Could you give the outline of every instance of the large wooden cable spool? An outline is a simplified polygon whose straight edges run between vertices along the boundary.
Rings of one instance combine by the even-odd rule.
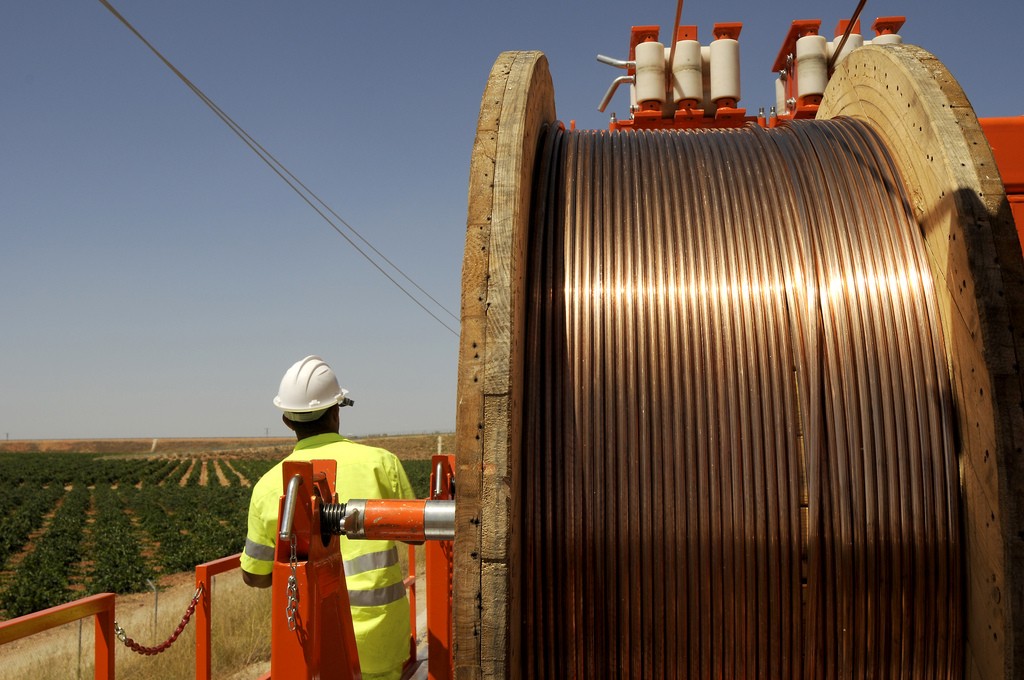
[[[504,53],[496,63],[483,98],[470,182],[456,450],[459,483],[454,598],[456,677],[582,677],[845,676],[1011,678],[1024,662],[1013,622],[1021,616],[1020,449],[1024,433],[1020,378],[1022,280],[1020,250],[992,157],[962,91],[936,59],[915,47],[861,49],[843,64],[829,86],[821,116],[847,119],[784,130],[623,136],[559,131],[547,63],[540,53]],[[822,312],[821,295],[801,295],[792,272],[819,277],[813,290],[891,286],[885,305]],[[671,308],[652,301],[654,282],[679,292],[694,271],[710,271],[702,302]],[[735,239],[698,224],[707,218],[672,197],[700,196],[711,217],[737,231]],[[729,311],[752,287],[767,301],[756,313]],[[595,225],[641,224],[631,232],[597,238]],[[916,238],[916,256],[891,242]],[[840,262],[858,262],[852,269],[821,272]],[[908,292],[906,271],[920,286]],[[794,179],[776,188],[776,175]]]

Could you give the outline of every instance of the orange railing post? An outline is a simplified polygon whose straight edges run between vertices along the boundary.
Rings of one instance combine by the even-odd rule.
[[[212,676],[212,628],[211,623],[212,579],[216,575],[239,568],[240,564],[240,553],[196,566],[195,581],[197,590],[201,590],[201,595],[196,608],[196,623],[195,642],[196,646],[195,663],[195,676],[197,680],[209,680]]]
[[[452,542],[431,540],[425,543],[426,602],[428,637],[428,676],[430,680],[448,680],[453,677],[452,648]],[[454,456],[438,454],[432,457],[433,472],[430,479],[432,500],[454,500]]]
[[[114,617],[115,595],[111,593],[103,593],[0,623],[0,645],[91,616],[95,616],[94,673],[95,680],[113,680],[115,671],[114,642]]]
[[[114,608],[114,594],[109,594],[109,607],[96,613],[94,627],[94,676],[97,680],[115,677],[115,639],[114,627],[115,623]]]

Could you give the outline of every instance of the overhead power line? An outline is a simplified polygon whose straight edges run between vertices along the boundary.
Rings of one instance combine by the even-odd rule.
[[[108,10],[128,29],[243,141],[249,148],[331,227],[343,238],[366,260],[419,307],[454,335],[458,336],[458,332],[444,321],[386,270],[329,217],[328,213],[379,258],[416,289],[457,322],[459,318],[425,290],[374,246],[290,171],[225,112],[156,48],[107,0],[98,0]]]

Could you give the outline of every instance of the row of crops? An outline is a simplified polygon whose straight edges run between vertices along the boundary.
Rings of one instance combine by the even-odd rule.
[[[100,455],[68,453],[23,454],[17,453],[0,453],[0,481],[8,490],[36,489],[55,484],[63,486],[78,483],[91,487],[96,485],[133,486],[166,485],[170,483],[180,484],[187,474],[187,485],[199,486],[201,461],[190,458],[106,458]],[[220,469],[229,485],[241,484],[242,479],[256,479],[274,464],[276,458],[235,460],[217,463],[207,461],[208,474],[213,475],[215,469]],[[7,510],[7,498],[0,498],[0,514]],[[221,484],[220,480],[210,477],[207,484]]]
[[[193,570],[197,564],[242,551],[245,541],[246,517],[251,489],[241,481],[258,479],[276,460],[236,460],[218,466],[227,486],[215,475],[209,460],[207,485],[200,485],[201,462],[188,459],[109,459],[83,454],[0,454],[0,563],[0,614],[10,618],[100,592],[130,593],[145,590],[148,582],[168,573]]]
[[[238,460],[219,466],[229,485],[223,487],[219,479],[208,479],[206,487],[199,484],[199,463],[188,459],[109,459],[85,454],[0,454],[0,545],[0,608],[8,618],[64,603],[94,592],[137,592],[148,588],[147,582],[161,575],[191,570],[198,564],[242,550],[250,488],[242,485],[241,478],[256,480],[277,460]]]
[[[207,485],[200,485],[199,462],[188,459],[108,459],[88,454],[0,454],[0,616],[11,618],[100,592],[130,593],[148,589],[148,583],[161,575],[193,570],[195,565],[239,552],[244,545],[247,510],[251,490],[242,480],[255,481],[277,462],[277,458],[233,460],[218,466],[228,484],[224,487],[209,463]],[[407,461],[404,465],[419,496],[426,494],[429,461]]]

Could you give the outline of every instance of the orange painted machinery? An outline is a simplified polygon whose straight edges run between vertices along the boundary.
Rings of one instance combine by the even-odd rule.
[[[1020,242],[1024,248],[1024,116],[1008,117],[983,118],[979,121],[992,149],[1007,194]]]
[[[777,74],[775,103],[766,114],[762,107],[756,116],[748,116],[745,108],[739,107],[739,39],[743,23],[715,23],[712,30],[713,40],[705,46],[698,41],[698,26],[677,25],[671,46],[659,42],[660,27],[649,25],[632,27],[626,61],[598,54],[598,61],[627,71],[613,81],[598,108],[605,112],[619,86],[629,84],[630,93],[629,118],[621,119],[612,114],[609,130],[720,128],[741,127],[753,123],[772,128],[787,120],[814,119],[835,66],[857,48],[869,44],[901,44],[899,31],[907,19],[903,16],[878,17],[872,24],[874,39],[865,40],[858,17],[863,1],[850,19],[839,20],[831,42],[819,33],[821,20],[793,20],[771,69]],[[979,119],[995,157],[1011,206],[1020,239],[1024,244],[1024,116]]]
[[[430,500],[353,499],[339,504],[333,487],[337,469],[333,461],[285,462],[283,470],[286,493],[280,500],[279,525],[273,569],[271,678],[316,678],[344,680],[361,678],[360,670],[338,537],[343,535],[351,539],[392,540],[427,544],[429,678],[450,678],[451,658],[451,541],[454,536],[454,482],[451,456],[434,456]],[[416,607],[412,608],[409,670],[416,664]]]

